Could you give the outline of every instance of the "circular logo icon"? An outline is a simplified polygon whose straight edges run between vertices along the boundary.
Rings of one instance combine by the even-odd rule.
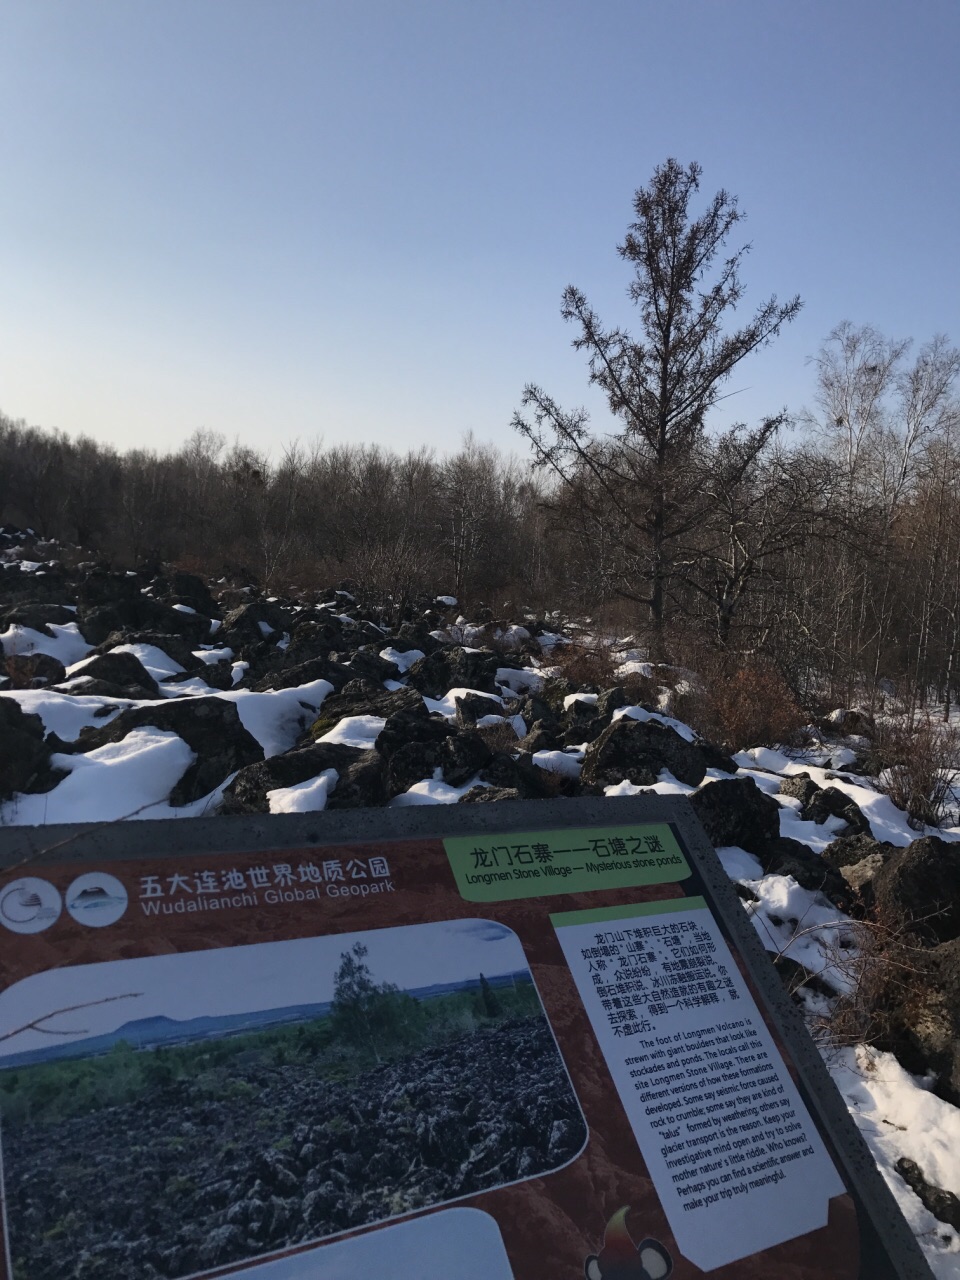
[[[128,894],[122,883],[113,876],[98,871],[81,875],[73,881],[65,894],[68,913],[81,924],[96,927],[108,926],[118,920],[124,913],[128,904]]]
[[[61,894],[49,881],[33,877],[21,877],[0,889],[0,922],[13,932],[24,934],[36,933],[47,929],[59,918],[62,908]]]

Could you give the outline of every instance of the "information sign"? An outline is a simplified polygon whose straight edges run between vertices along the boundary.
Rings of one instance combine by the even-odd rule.
[[[142,824],[101,829],[0,834],[0,1146],[3,1228],[2,1280],[181,1280],[199,1276],[260,1280],[660,1280],[698,1276],[776,1278],[929,1277],[926,1267],[685,801],[637,798]]]

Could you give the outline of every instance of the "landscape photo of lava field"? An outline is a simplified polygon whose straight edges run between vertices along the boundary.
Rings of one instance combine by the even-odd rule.
[[[79,1260],[74,1276],[110,1280],[180,1277],[332,1235],[558,1169],[583,1149],[587,1130],[516,936],[493,922],[469,920],[90,966],[104,1002],[90,1011],[103,1025],[94,1035],[9,1053],[0,1060],[0,1105],[10,1253],[15,1280],[58,1280],[66,1239]],[[300,990],[283,989],[299,1003],[259,1008],[267,984],[244,980],[257,967],[276,972],[278,946],[307,975]],[[415,975],[418,955],[429,955],[444,980],[409,988],[377,980],[380,972]],[[166,1007],[178,1015],[130,1016],[138,1003],[146,1011]],[[212,1004],[230,974],[234,980],[219,1008]],[[185,993],[179,976],[192,964],[192,990]],[[468,974],[469,966],[482,959],[491,972]],[[126,1002],[119,992],[136,986],[140,993]]]

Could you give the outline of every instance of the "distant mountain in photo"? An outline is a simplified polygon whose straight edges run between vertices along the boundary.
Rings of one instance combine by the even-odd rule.
[[[144,1050],[250,1033],[285,1024],[308,1021],[327,1016],[331,1008],[331,1002],[319,1002],[220,1016],[206,1016],[180,1020],[161,1015],[128,1021],[112,1032],[70,1042],[0,1057],[0,1070],[44,1064],[63,1060],[98,1056],[108,1053],[119,1043],[125,1042],[135,1049]],[[480,990],[479,978],[453,983],[442,983],[411,989],[406,993],[418,999],[428,999],[461,991]],[[525,969],[490,977],[486,981],[495,989],[532,981],[529,971]]]

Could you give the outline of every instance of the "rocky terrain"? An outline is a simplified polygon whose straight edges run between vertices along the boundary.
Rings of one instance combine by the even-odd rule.
[[[565,678],[556,660],[571,639],[558,620],[521,610],[503,620],[481,611],[467,619],[451,597],[408,602],[366,601],[351,583],[292,599],[269,596],[238,579],[211,582],[155,564],[127,573],[83,561],[66,568],[60,549],[9,527],[0,533],[0,823],[26,824],[433,803],[486,803],[502,799],[635,794],[643,789],[688,795],[770,953],[818,1028],[840,1012],[844,1032],[826,1051],[836,1080],[939,1274],[958,1275],[960,1201],[960,1054],[960,828],[916,831],[871,777],[869,716],[840,708],[811,734],[804,749],[778,750],[747,743],[732,757],[672,716],[677,690],[691,674],[652,664],[624,645],[613,680],[593,685]],[[224,1221],[225,1240],[248,1225]]]
[[[51,1126],[34,1122],[11,1127],[5,1136],[4,1155],[16,1280],[63,1280],[64,1240],[77,1260],[69,1280],[167,1280],[348,1229],[559,1167],[577,1154],[587,1133],[550,1031],[542,1018],[524,1018],[406,1057],[340,1084],[323,1081],[309,1065],[265,1065],[245,1054],[231,1060],[229,1078],[177,1080],[125,1106],[105,1106]]]

